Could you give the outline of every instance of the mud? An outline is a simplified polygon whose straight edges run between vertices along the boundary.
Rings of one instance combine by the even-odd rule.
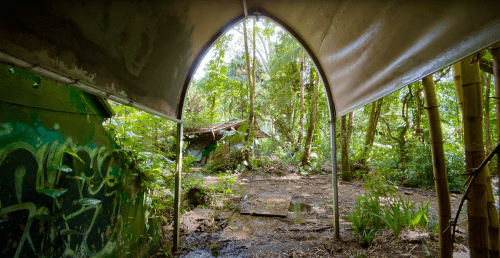
[[[197,229],[189,232],[181,232],[181,249],[175,257],[323,257],[438,257],[438,236],[430,232],[419,230],[413,231],[403,230],[399,240],[395,240],[391,230],[387,229],[379,230],[370,247],[362,247],[359,240],[354,237],[350,228],[351,224],[346,217],[353,207],[356,198],[365,192],[362,181],[339,183],[340,227],[341,238],[338,240],[334,238],[331,176],[326,175],[314,176],[305,176],[290,174],[279,177],[264,175],[239,175],[234,187],[243,186],[243,193],[232,200],[241,208],[234,211],[215,211],[220,220],[210,220],[220,226],[208,227],[201,226]],[[420,189],[400,188],[399,193],[405,198],[409,197],[412,202],[423,203],[431,202],[429,209],[431,224],[437,220],[437,200],[434,192]],[[467,249],[464,245],[466,241],[465,214],[462,214],[457,235],[458,242],[455,247],[454,257],[468,257]],[[261,207],[269,208],[269,214],[252,212],[241,215],[240,213],[248,203],[262,203]],[[456,212],[461,196],[459,194],[451,194],[452,208]],[[204,182],[210,184],[217,184],[217,176],[204,176]],[[289,200],[289,204],[283,205],[283,200]],[[277,205],[272,205],[272,200],[277,201]]]

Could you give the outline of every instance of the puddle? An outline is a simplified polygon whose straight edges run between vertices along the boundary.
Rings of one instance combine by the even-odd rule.
[[[253,216],[245,215],[234,215],[228,225],[223,231],[221,237],[222,239],[235,240],[251,240],[262,236],[263,233],[274,230],[274,229],[287,226],[286,222],[270,217]]]
[[[249,195],[244,197],[244,202],[240,204],[240,213],[244,215],[255,215],[277,217],[285,217],[288,215],[287,208],[289,207],[291,200],[291,195],[269,192],[264,192],[256,195]]]
[[[294,213],[301,212],[310,211],[312,210],[312,206],[308,204],[302,203],[295,203],[291,202],[288,211],[291,212],[296,212]]]

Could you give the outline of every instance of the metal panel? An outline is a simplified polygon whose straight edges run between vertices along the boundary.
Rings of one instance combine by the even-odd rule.
[[[168,0],[147,2],[110,0],[106,1],[55,1],[41,0],[29,5],[17,1],[4,1],[0,7],[0,51],[34,65],[100,89],[110,95],[126,99],[171,117],[182,119],[182,111],[189,81],[198,63],[214,41],[232,25],[244,17],[243,0],[202,1],[198,0]],[[323,79],[328,88],[328,95],[335,104],[335,114],[339,116],[388,94],[412,82],[455,62],[500,40],[500,1],[420,1],[302,0],[247,0],[249,15],[264,13],[280,22],[302,42],[324,75]]]

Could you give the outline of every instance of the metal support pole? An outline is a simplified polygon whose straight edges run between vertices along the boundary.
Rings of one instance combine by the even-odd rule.
[[[182,156],[183,134],[183,124],[178,122],[177,127],[177,165],[175,177],[175,182],[174,205],[174,221],[173,244],[173,253],[179,250],[179,242],[180,214],[181,192],[181,183],[182,161]]]
[[[331,147],[332,169],[332,183],[333,189],[334,223],[335,238],[339,240],[340,238],[340,233],[339,226],[340,228],[339,217],[339,211],[338,192],[337,169],[337,164],[336,141],[336,119],[332,119],[330,126],[331,136]]]

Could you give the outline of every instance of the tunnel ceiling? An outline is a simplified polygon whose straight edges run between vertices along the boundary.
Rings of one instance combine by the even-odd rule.
[[[217,38],[244,17],[243,0],[192,1],[188,0],[170,1],[86,1],[41,1],[28,5],[20,1],[4,1],[0,6],[0,52],[71,78],[94,85],[112,94],[124,97],[174,118],[182,118],[182,108],[189,81],[202,57]],[[265,15],[281,24],[299,40],[310,54],[323,74],[329,98],[333,100],[337,117],[386,95],[408,84],[455,62],[500,40],[500,1],[426,1],[298,0],[247,0],[248,15]]]

